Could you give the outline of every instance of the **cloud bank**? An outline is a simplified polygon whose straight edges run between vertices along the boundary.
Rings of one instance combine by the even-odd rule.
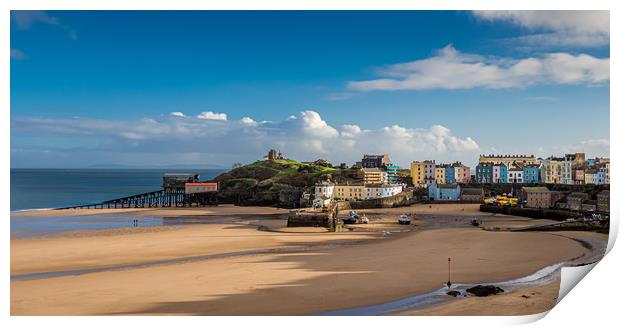
[[[608,82],[610,77],[609,58],[598,58],[585,54],[574,55],[566,53],[551,53],[538,57],[519,59],[488,57],[462,53],[456,50],[452,45],[448,45],[429,58],[391,65],[376,70],[377,79],[348,82],[348,89],[359,91],[391,90],[469,89],[474,88],[504,89],[509,88],[521,88],[539,84],[577,84],[596,85]]]
[[[73,40],[77,40],[77,34],[75,30],[67,24],[63,24],[58,18],[50,15],[44,11],[38,10],[12,10],[11,13],[11,22],[13,22],[17,28],[21,30],[25,30],[30,29],[33,25],[38,24],[43,24],[47,25],[54,26],[64,29],[67,33],[68,37]]]
[[[10,58],[13,59],[17,60],[21,60],[26,58],[25,54],[20,50],[18,49],[11,48],[10,51]]]
[[[505,21],[525,28],[534,33],[514,38],[510,40],[524,45],[540,47],[595,47],[609,45],[610,23],[609,11],[474,11],[473,15],[482,20],[491,21]]]
[[[160,164],[165,164],[167,160],[173,160],[177,154],[186,158],[194,154],[197,160],[204,159],[205,155],[247,162],[260,158],[270,148],[278,148],[288,156],[300,160],[313,160],[324,158],[336,163],[345,162],[352,163],[360,159],[364,153],[389,153],[395,161],[405,164],[415,159],[441,159],[452,160],[475,157],[479,149],[477,142],[470,137],[461,137],[453,134],[450,129],[440,125],[435,125],[428,128],[411,128],[395,125],[374,129],[364,129],[357,125],[347,124],[338,127],[330,125],[315,111],[307,110],[277,122],[257,122],[248,116],[238,120],[204,119],[174,112],[158,119],[146,118],[134,121],[75,118],[54,118],[14,117],[11,122],[13,135],[46,138],[52,136],[88,139],[88,145],[56,150],[63,152],[64,157],[71,157],[71,153],[103,152],[114,158],[115,153],[145,153],[148,158],[159,155]],[[12,147],[14,156],[26,149]],[[208,163],[213,162],[184,161],[185,164]]]

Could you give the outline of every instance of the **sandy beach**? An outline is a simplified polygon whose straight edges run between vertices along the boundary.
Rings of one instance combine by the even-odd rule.
[[[11,315],[104,315],[133,314],[231,315],[304,315],[383,303],[441,288],[447,277],[447,258],[452,257],[452,281],[463,283],[494,282],[526,276],[548,265],[590,255],[593,251],[573,238],[606,240],[606,235],[578,232],[563,233],[531,232],[491,232],[468,226],[467,218],[478,216],[486,223],[508,226],[542,223],[524,218],[492,215],[475,211],[478,205],[436,205],[364,211],[372,222],[343,233],[308,232],[285,232],[285,221],[277,216],[286,211],[269,208],[239,207],[217,207],[205,209],[162,210],[156,214],[202,215],[206,218],[222,219],[219,223],[187,226],[124,230],[110,230],[64,233],[54,237],[14,239],[11,243]],[[403,314],[506,314],[530,314],[550,309],[557,292],[552,284],[538,289],[522,289],[541,292],[527,302],[537,302],[524,308],[516,292],[483,299],[499,300],[487,309],[468,307],[467,301],[481,298],[467,298],[423,310],[411,311]],[[412,211],[419,215],[411,227],[398,227],[394,219],[399,214]],[[266,225],[281,232],[259,231],[256,224]],[[382,231],[388,226],[393,228],[389,235]]]
[[[203,208],[134,208],[75,209],[67,209],[57,210],[53,209],[45,210],[28,210],[11,212],[11,216],[67,216],[84,215],[107,214],[131,213],[137,216],[180,216],[203,215],[243,215],[247,214],[258,215],[286,214],[289,210],[270,207],[251,206],[253,207],[226,205],[220,205],[211,207]]]

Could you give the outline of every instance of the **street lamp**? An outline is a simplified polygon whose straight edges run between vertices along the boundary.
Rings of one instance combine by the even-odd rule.
[[[450,288],[452,284],[450,279],[452,278],[450,276],[451,272],[451,259],[449,256],[448,261],[448,280],[446,284],[448,288]]]

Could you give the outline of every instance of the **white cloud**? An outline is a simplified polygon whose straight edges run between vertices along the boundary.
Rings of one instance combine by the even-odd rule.
[[[185,117],[184,113],[182,112],[172,112],[171,111],[170,116],[177,117]]]
[[[352,81],[348,83],[349,89],[361,91],[382,90],[412,90],[485,88],[496,89],[526,87],[537,84],[584,84],[593,85],[609,81],[610,74],[608,58],[598,58],[584,54],[574,55],[566,53],[552,53],[541,56],[521,59],[487,57],[462,53],[456,50],[451,44],[437,52],[434,57],[387,66],[377,70],[378,79],[359,81]]]
[[[116,121],[78,118],[54,118],[12,117],[12,134],[44,139],[51,136],[80,136],[81,142],[88,140],[90,145],[74,149],[80,154],[67,153],[68,157],[82,154],[89,151],[109,152],[112,157],[127,152],[144,153],[150,157],[149,163],[165,164],[171,157],[172,153],[183,155],[190,153],[201,153],[210,157],[225,157],[237,161],[250,161],[261,157],[268,148],[278,148],[290,157],[300,160],[312,160],[324,158],[337,163],[358,161],[363,153],[389,153],[396,162],[407,164],[412,160],[429,159],[464,160],[475,156],[480,147],[471,137],[457,137],[447,128],[437,125],[427,128],[409,128],[396,125],[373,129],[365,129],[353,124],[346,124],[339,127],[332,126],[315,111],[307,110],[298,114],[296,119],[287,119],[277,122],[246,123],[234,121],[214,121],[190,117],[179,119],[173,116],[156,119],[147,118],[134,121],[120,120]],[[159,162],[155,162],[154,155],[160,155]],[[246,122],[255,120],[248,118]]]
[[[493,21],[502,20],[509,21],[527,28],[544,28],[552,30],[563,30],[590,33],[609,33],[610,24],[609,15],[609,11],[576,11],[572,10],[558,11],[549,10],[531,11],[523,11],[516,10],[512,11],[474,11],[474,15],[482,19]]]
[[[243,124],[249,126],[256,126],[258,123],[256,121],[249,117],[244,117],[239,121]]]
[[[339,101],[346,100],[351,98],[356,94],[349,92],[344,92],[342,93],[335,93],[329,94],[326,98],[327,100],[332,101]]]
[[[534,101],[543,101],[552,102],[559,101],[560,99],[559,97],[553,96],[530,96],[526,98],[526,99]]]
[[[535,34],[515,37],[512,41],[530,46],[543,47],[595,47],[609,44],[610,24],[609,11],[568,11],[474,11],[473,14],[480,19],[490,21],[506,21],[525,28]]]
[[[18,28],[22,29],[26,29],[31,27],[35,23],[40,23],[52,25],[59,25],[60,23],[58,19],[49,15],[45,11],[29,10],[17,10],[11,12],[11,16],[12,20]]]
[[[362,132],[361,128],[356,125],[346,124],[341,127],[340,136],[346,138],[354,138],[361,134]]]
[[[203,112],[198,115],[197,116],[198,119],[211,120],[227,120],[227,116],[226,113],[216,113],[209,111],[205,112]]]
[[[23,30],[31,28],[35,23],[43,24],[60,27],[66,31],[68,36],[73,40],[77,39],[77,34],[75,30],[68,25],[61,23],[59,19],[46,13],[45,11],[35,10],[15,10],[11,12],[11,20],[16,26],[18,28]]]
[[[25,59],[26,56],[25,55],[21,50],[12,48],[10,50],[10,57],[11,59],[20,60]]]
[[[307,110],[300,113],[300,118],[298,123],[303,130],[305,134],[307,134],[319,138],[331,138],[336,137],[339,135],[338,131],[334,128],[328,125],[326,121],[322,119],[318,113],[314,111]]]
[[[561,156],[567,153],[584,152],[588,158],[599,157],[609,157],[610,153],[610,139],[599,138],[597,139],[588,139],[577,142],[573,144],[566,145],[560,146],[553,146],[549,148],[549,152],[547,156]]]

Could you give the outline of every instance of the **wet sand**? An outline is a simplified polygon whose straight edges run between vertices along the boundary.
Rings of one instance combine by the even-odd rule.
[[[49,238],[11,240],[11,275],[108,266],[122,266],[210,254],[223,254],[222,258],[170,263],[151,266],[28,280],[12,280],[11,285],[11,315],[106,315],[129,314],[236,315],[302,315],[382,303],[438,289],[447,279],[446,257],[453,258],[452,277],[462,283],[491,282],[511,279],[528,275],[546,266],[588,254],[590,250],[570,238],[542,232],[490,232],[467,226],[466,217],[476,216],[472,208],[462,205],[434,205],[432,214],[446,216],[446,229],[435,228],[431,220],[420,219],[410,232],[396,233],[386,236],[380,232],[381,227],[340,233],[295,233],[258,231],[252,224],[215,224],[164,228],[156,232],[125,232]],[[380,221],[393,226],[399,209],[367,211],[372,224]],[[262,248],[275,249],[267,253],[229,256],[225,253],[249,251]],[[261,223],[273,223],[272,227],[282,226],[282,220],[262,219]],[[500,224],[502,217],[477,213]],[[294,252],[276,251],[290,246],[304,248]],[[466,220],[455,221],[460,216]]]
[[[49,210],[39,210],[19,211],[11,212],[11,216],[67,216],[84,215],[107,214],[130,213],[136,216],[179,216],[202,215],[260,215],[283,214],[287,214],[289,210],[270,207],[250,206],[218,205],[220,206],[193,208],[128,208],[106,209],[71,209]]]
[[[415,311],[409,311],[401,313],[401,315],[414,315],[427,316],[431,315],[442,316],[485,316],[492,315],[501,316],[528,315],[541,313],[550,310],[555,304],[558,296],[560,285],[559,280],[546,285],[535,287],[528,287],[517,289],[516,291],[495,296],[483,297],[472,297],[464,299],[453,299],[451,302],[437,306]]]
[[[560,279],[541,286],[518,288],[505,294],[486,297],[471,297],[450,300],[449,302],[422,309],[401,312],[400,315],[428,315],[449,316],[466,315],[470,316],[481,315],[528,315],[541,313],[551,309],[555,306],[559,293]],[[592,263],[601,259],[604,255],[608,238],[606,234],[576,231],[547,232],[547,234],[576,240],[581,242],[582,246],[591,247],[589,252],[567,263],[566,266],[573,266]]]

